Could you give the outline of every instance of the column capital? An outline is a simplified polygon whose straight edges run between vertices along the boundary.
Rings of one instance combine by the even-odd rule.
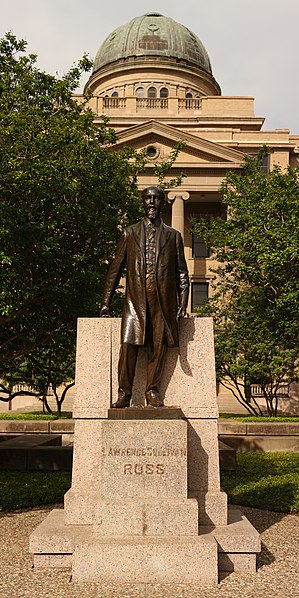
[[[176,199],[177,198],[179,198],[185,201],[187,201],[188,200],[190,196],[189,192],[185,191],[181,191],[179,190],[177,191],[170,191],[167,196],[169,201],[172,201]]]

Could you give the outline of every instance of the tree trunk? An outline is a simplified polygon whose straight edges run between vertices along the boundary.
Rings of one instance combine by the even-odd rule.
[[[47,410],[45,411],[51,415],[53,415],[53,412],[50,407],[47,400],[47,396],[45,395],[43,395],[43,411],[45,414],[44,408]]]

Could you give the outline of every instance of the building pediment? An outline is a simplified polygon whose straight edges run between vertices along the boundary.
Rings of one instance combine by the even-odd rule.
[[[183,140],[185,144],[178,157],[175,165],[181,167],[200,167],[204,168],[208,166],[227,168],[239,168],[244,160],[244,154],[238,151],[189,133],[183,132],[170,125],[152,120],[141,124],[133,126],[119,133],[116,148],[120,148],[128,145],[137,151],[153,145],[157,150],[157,158],[166,159],[176,143]]]

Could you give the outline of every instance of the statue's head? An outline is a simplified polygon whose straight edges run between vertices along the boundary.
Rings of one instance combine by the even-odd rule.
[[[142,191],[142,200],[144,209],[147,217],[153,222],[159,217],[161,208],[164,202],[165,196],[163,189],[155,186],[149,186]]]

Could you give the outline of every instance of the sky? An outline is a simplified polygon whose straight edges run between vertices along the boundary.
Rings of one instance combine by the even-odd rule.
[[[93,58],[107,35],[133,18],[149,12],[157,12],[170,17],[192,30],[202,41],[210,57],[214,76],[220,85],[223,95],[255,96],[255,116],[266,117],[264,130],[287,128],[294,134],[299,134],[299,86],[298,67],[299,59],[298,46],[299,0],[186,0],[180,2],[172,0],[113,0],[104,2],[97,0],[0,0],[0,36],[10,30],[18,37],[27,39],[29,51],[38,54],[38,67],[50,73],[62,75],[86,52]]]

